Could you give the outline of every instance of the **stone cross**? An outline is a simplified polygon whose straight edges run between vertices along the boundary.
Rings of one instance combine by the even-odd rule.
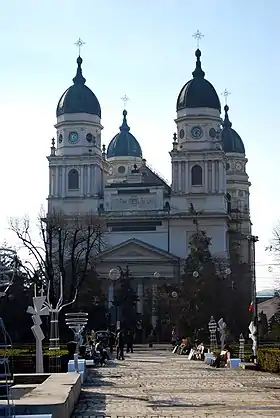
[[[32,319],[34,324],[31,329],[36,341],[36,373],[44,373],[43,366],[43,359],[42,342],[45,337],[41,328],[42,321],[40,317],[42,316],[49,315],[49,310],[47,307],[43,306],[46,298],[45,296],[34,296],[33,299],[33,307],[31,306],[28,307],[27,312],[32,315]]]

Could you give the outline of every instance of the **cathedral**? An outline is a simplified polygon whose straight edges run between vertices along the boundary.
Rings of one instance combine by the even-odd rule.
[[[170,185],[149,167],[135,134],[129,125],[129,114],[124,109],[120,129],[106,147],[102,141],[101,107],[97,97],[87,85],[82,72],[82,57],[78,57],[76,74],[70,87],[62,94],[56,109],[57,122],[55,126],[57,135],[52,144],[49,160],[49,180],[48,213],[59,210],[68,215],[93,213],[102,218],[106,227],[103,238],[104,244],[97,258],[98,273],[107,280],[109,307],[114,299],[114,284],[108,279],[109,272],[118,266],[129,267],[138,297],[137,310],[140,315],[143,311],[143,296],[146,285],[155,288],[159,278],[173,280],[179,277],[188,253],[189,238],[195,230],[194,213],[198,224],[211,238],[211,254],[217,258],[227,260],[232,246],[237,245],[241,259],[248,262],[248,246],[247,237],[251,232],[249,205],[249,182],[246,166],[247,161],[243,141],[232,127],[227,104],[222,112],[219,98],[213,86],[205,77],[201,62],[201,52],[198,48],[195,53],[195,68],[190,79],[183,86],[177,97],[175,126],[172,145],[169,153],[172,170],[172,180]],[[155,324],[156,318],[151,321]]]

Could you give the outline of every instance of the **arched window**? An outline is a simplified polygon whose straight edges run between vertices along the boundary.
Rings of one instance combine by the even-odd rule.
[[[77,170],[75,169],[71,169],[68,174],[68,189],[71,190],[75,190],[79,189],[79,174]]]
[[[226,194],[227,204],[227,212],[230,213],[231,213],[231,194],[229,193]]]
[[[202,184],[202,167],[199,165],[194,165],[191,170],[191,182],[192,186],[201,186]]]

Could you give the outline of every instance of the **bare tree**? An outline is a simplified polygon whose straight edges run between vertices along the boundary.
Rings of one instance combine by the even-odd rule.
[[[270,245],[266,247],[266,251],[268,251],[272,253],[275,257],[277,261],[280,261],[280,222],[273,230],[271,243]]]
[[[48,215],[40,214],[38,220],[38,224],[39,240],[35,238],[32,230],[30,221],[28,217],[12,219],[10,221],[10,228],[16,235],[19,240],[27,250],[33,262],[22,262],[24,269],[29,271],[29,276],[31,280],[33,270],[33,276],[41,278],[42,282],[42,287],[47,284],[51,303],[58,299],[60,296],[61,285],[60,278],[62,278],[64,290],[67,290],[67,303],[70,304],[76,300],[77,293],[87,273],[94,265],[96,256],[103,247],[103,226],[98,217],[89,214],[85,215],[66,216],[63,212]],[[31,265],[31,270],[27,265]]]
[[[29,218],[15,219],[10,219],[10,228],[16,235],[19,240],[28,251],[29,255],[34,261],[22,262],[22,266],[28,274],[29,278],[35,282],[40,284],[42,294],[45,286],[47,289],[47,296],[45,304],[48,308],[51,316],[50,345],[50,350],[55,350],[59,349],[59,341],[58,318],[61,310],[75,302],[77,298],[78,292],[88,272],[94,268],[96,255],[99,253],[103,246],[103,226],[99,218],[90,214],[81,216],[68,216],[61,212],[48,215],[40,214],[38,221],[39,241],[33,235]],[[59,367],[57,363],[54,366],[54,370],[58,371]],[[28,262],[31,268],[27,266]]]

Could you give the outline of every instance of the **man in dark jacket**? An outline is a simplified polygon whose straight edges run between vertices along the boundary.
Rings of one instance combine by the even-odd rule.
[[[118,360],[124,360],[124,336],[122,331],[118,329],[116,339],[117,357]]]
[[[128,329],[126,338],[127,348],[127,353],[131,352],[132,354],[133,352],[133,335],[131,331],[129,330]]]

